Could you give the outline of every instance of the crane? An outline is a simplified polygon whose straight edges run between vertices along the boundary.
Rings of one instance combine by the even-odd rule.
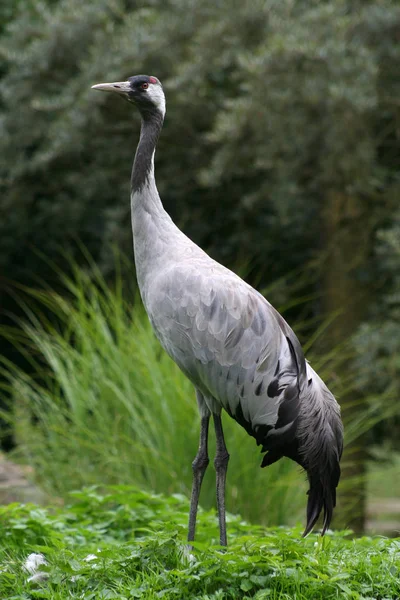
[[[144,306],[154,331],[162,346],[194,385],[200,416],[200,438],[198,451],[192,464],[193,478],[188,527],[188,542],[194,540],[199,497],[202,481],[209,462],[208,449],[209,422],[212,415],[216,438],[215,470],[217,504],[221,545],[226,546],[225,487],[229,455],[224,438],[221,417],[222,409],[240,424],[265,452],[261,466],[270,465],[286,455],[306,470],[309,484],[305,536],[313,529],[323,508],[324,513],[322,536],[329,527],[336,502],[336,489],[340,476],[340,461],[343,444],[343,430],[339,405],[328,388],[306,360],[297,337],[283,318],[263,296],[235,274],[211,258],[175,225],[163,206],[157,190],[154,172],[154,157],[166,110],[165,97],[162,85],[156,77],[137,74],[126,81],[93,85],[93,89],[113,93],[122,97],[137,108],[141,117],[141,133],[133,164],[131,180],[131,211],[137,281]]]

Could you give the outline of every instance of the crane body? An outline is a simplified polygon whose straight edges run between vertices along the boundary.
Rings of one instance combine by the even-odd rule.
[[[336,488],[339,482],[343,435],[339,405],[324,383],[305,359],[297,337],[283,318],[262,295],[231,271],[212,259],[177,227],[163,208],[156,186],[154,174],[154,154],[165,113],[165,99],[160,82],[154,77],[139,75],[122,82],[92,86],[96,89],[116,92],[137,106],[142,118],[141,134],[132,170],[131,189],[132,226],[137,279],[143,303],[155,333],[163,347],[194,385],[201,419],[199,449],[193,464],[193,479],[188,540],[194,539],[198,501],[202,480],[209,462],[207,442],[210,417],[213,416],[216,438],[216,454],[215,459],[218,513],[220,528],[220,543],[226,546],[225,503],[225,483],[229,455],[223,436],[221,412],[225,411],[252,435],[265,453],[261,466],[268,466],[285,455],[306,469],[310,485],[305,535],[311,532],[323,508],[324,512],[323,534],[329,526],[336,500]]]

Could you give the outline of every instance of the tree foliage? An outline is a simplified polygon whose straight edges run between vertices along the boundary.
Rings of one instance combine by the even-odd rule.
[[[55,3],[33,1],[18,13],[3,33],[0,50],[7,66],[2,81],[2,104],[0,144],[1,202],[0,260],[6,272],[10,269],[37,270],[38,260],[31,247],[55,257],[74,239],[81,239],[106,268],[111,240],[130,249],[129,170],[140,124],[126,104],[90,91],[90,84],[105,80],[119,80],[137,72],[156,73],[166,86],[168,111],[157,159],[157,180],[166,207],[193,238],[229,264],[242,255],[254,257],[254,268],[270,278],[302,264],[324,246],[321,237],[321,214],[328,190],[345,190],[361,198],[372,228],[389,207],[381,202],[395,169],[397,67],[400,12],[393,2],[369,3],[324,2],[258,1],[252,3],[159,1],[133,3],[114,0],[82,2],[67,0]]]

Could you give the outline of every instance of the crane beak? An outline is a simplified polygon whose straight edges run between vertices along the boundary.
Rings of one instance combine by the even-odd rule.
[[[127,95],[131,90],[129,81],[123,81],[125,82],[103,83],[97,84],[92,86],[92,89],[108,92],[112,92],[117,93],[123,95]]]

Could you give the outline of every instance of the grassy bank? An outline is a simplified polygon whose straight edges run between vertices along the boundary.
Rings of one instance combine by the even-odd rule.
[[[323,540],[316,533],[302,540],[300,528],[282,528],[268,529],[248,525],[237,517],[229,516],[229,546],[226,552],[215,545],[217,538],[217,522],[214,512],[201,512],[198,527],[198,539],[190,557],[185,550],[188,501],[181,496],[167,497],[152,495],[118,486],[103,496],[93,489],[74,494],[71,505],[65,508],[49,511],[33,506],[11,505],[0,509],[0,597],[5,600],[26,600],[32,598],[45,598],[59,600],[67,598],[123,600],[128,598],[155,599],[209,600],[248,599],[327,600],[335,598],[358,600],[391,599],[400,597],[400,540],[364,538],[353,541],[343,533],[328,534]],[[46,563],[38,567],[39,575],[27,572],[24,566],[27,556],[33,552],[42,554]]]

